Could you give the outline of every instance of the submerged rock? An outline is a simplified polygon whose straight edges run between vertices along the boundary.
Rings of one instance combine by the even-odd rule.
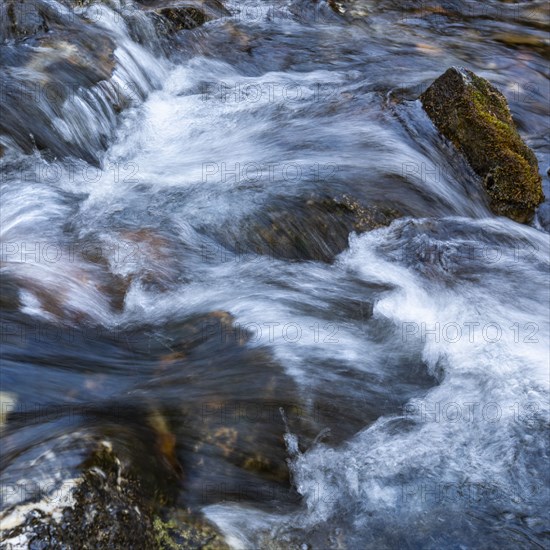
[[[543,195],[536,157],[519,135],[512,119],[508,105],[503,95],[486,80],[465,69],[453,67],[449,69],[432,84],[420,97],[425,110],[443,136],[450,140],[464,155],[474,170],[483,180],[484,187],[489,197],[491,208],[495,214],[505,216],[522,223],[530,222],[536,208],[543,200]]]
[[[123,99],[123,93],[113,94],[102,90],[101,86],[111,89],[114,85],[109,83],[114,73],[116,62],[115,50],[117,46],[113,34],[74,12],[64,4],[44,0],[9,2],[0,8],[0,57],[4,71],[0,104],[3,116],[0,120],[0,134],[7,147],[19,149],[26,154],[35,150],[48,151],[55,157],[77,156],[97,164],[98,149],[104,149],[114,129],[114,118]],[[86,119],[86,109],[76,109],[84,101],[95,114],[94,128]]]
[[[360,233],[388,225],[402,214],[384,205],[373,204],[365,205],[347,195],[337,197],[316,197],[292,204],[287,200],[280,204],[276,204],[260,214],[253,220],[246,220],[237,235],[228,236],[234,241],[227,242],[228,233],[220,237],[222,242],[226,243],[231,248],[234,243],[239,243],[238,253],[244,255],[249,253],[270,256],[274,258],[306,261],[310,260],[328,262],[332,261],[336,255],[346,249],[350,232],[356,231]]]
[[[0,429],[4,426],[9,410],[14,407],[17,401],[15,394],[8,392],[0,391]]]
[[[31,35],[48,32],[49,28],[48,21],[48,8],[36,2],[24,3],[20,1],[12,0],[7,0],[0,5],[0,41],[4,41],[10,39],[22,38]]]
[[[265,349],[246,345],[269,337],[264,327],[242,326],[226,311],[212,311],[166,325],[161,332],[154,324],[114,336],[107,332],[90,341],[71,335],[67,356],[57,355],[55,363],[71,365],[69,357],[86,357],[85,349],[99,350],[106,360],[97,359],[80,384],[71,383],[70,396],[62,403],[45,403],[39,408],[13,405],[15,397],[0,395],[8,410],[3,429],[4,459],[9,472],[3,472],[11,500],[0,503],[0,517],[6,538],[14,544],[17,539],[32,548],[226,548],[222,537],[200,517],[200,510],[207,504],[223,502],[255,502],[268,508],[273,501],[294,505],[300,499],[291,486],[287,461],[289,454],[284,437],[289,429],[306,449],[321,429],[315,395],[303,396],[296,383]],[[142,375],[140,382],[123,392],[102,397],[109,389],[112,352],[125,355]],[[31,433],[44,434],[41,469],[34,470],[20,450]],[[35,494],[25,488],[27,481],[21,474],[32,476],[32,487],[45,488]],[[43,353],[43,348],[31,348],[27,353]],[[9,341],[11,346],[20,341],[16,336]]]
[[[6,273],[2,272],[0,275],[0,309],[7,311],[15,311],[20,307],[21,303],[20,304],[19,289],[17,283],[13,278],[9,277]]]
[[[218,0],[186,0],[166,1],[144,0],[139,3],[144,5],[146,12],[154,18],[154,22],[157,29],[161,34],[170,34],[178,32],[182,30],[190,30],[202,25],[208,21],[231,14]]]
[[[162,405],[163,414],[173,429],[177,443],[175,451],[183,470],[181,501],[187,506],[200,508],[206,504],[228,501],[235,502],[253,501],[267,505],[275,496],[294,502],[287,463],[288,453],[285,441],[286,427],[299,436],[302,444],[308,445],[320,430],[314,417],[314,396],[303,399],[296,384],[265,348],[249,348],[248,342],[261,342],[266,336],[265,328],[255,323],[242,326],[227,312],[215,311],[167,328],[164,343],[172,351],[162,357],[157,367],[154,385],[156,395],[164,385],[186,387],[186,398],[170,405],[165,401]]]

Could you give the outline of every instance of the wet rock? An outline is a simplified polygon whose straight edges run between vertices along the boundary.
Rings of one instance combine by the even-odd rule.
[[[204,505],[219,502],[255,502],[266,506],[276,497],[294,502],[287,463],[288,453],[285,442],[286,425],[281,410],[286,414],[288,428],[300,437],[300,442],[307,446],[322,428],[316,425],[312,395],[306,401],[300,394],[295,382],[273,358],[267,350],[248,347],[247,342],[258,341],[259,329],[239,325],[228,312],[219,311],[199,316],[164,331],[164,345],[172,351],[162,357],[156,369],[155,383],[146,388],[157,395],[163,386],[185,388],[186,399],[159,403],[160,410],[176,436],[175,455],[183,470],[181,501],[184,505],[199,509]]]
[[[170,25],[174,30],[176,32],[185,29],[192,29],[205,23],[207,19],[205,14],[200,10],[193,8],[164,8],[157,11],[157,13],[169,21]]]
[[[186,511],[181,509],[176,509],[169,515],[165,521],[159,517],[155,518],[154,525],[156,541],[159,548],[166,550],[188,549],[213,550],[229,550],[229,546],[225,542],[221,534],[210,524],[192,515]]]
[[[74,367],[75,360],[90,371],[80,384],[72,384],[67,404],[44,403],[38,411],[21,407],[10,411],[5,424],[11,443],[5,446],[5,462],[13,467],[10,481],[19,482],[17,471],[30,471],[17,450],[25,441],[31,428],[39,434],[42,423],[48,424],[49,469],[61,481],[78,480],[68,502],[47,507],[18,500],[9,511],[24,519],[8,526],[10,541],[19,536],[56,549],[62,544],[79,548],[132,547],[133,539],[123,538],[137,520],[136,506],[148,531],[156,522],[162,541],[169,535],[182,547],[224,548],[221,538],[190,511],[198,513],[205,504],[220,502],[255,502],[264,507],[281,500],[293,505],[300,500],[291,487],[285,438],[288,429],[299,438],[300,447],[306,449],[322,429],[317,420],[314,395],[303,396],[296,383],[273,358],[268,350],[256,346],[258,334],[250,327],[241,327],[226,311],[213,311],[164,326],[145,326],[126,336],[123,331],[112,340],[108,331],[81,342],[79,335],[71,335],[67,354],[55,355],[55,364]],[[103,397],[113,389],[108,387],[111,358],[128,348],[131,352],[126,358],[143,376],[128,392]],[[72,459],[63,461],[52,442],[58,436],[50,434],[63,434]],[[143,548],[158,548],[147,534]],[[120,515],[123,526],[107,529]],[[88,356],[85,350],[95,351],[90,363],[81,358]],[[29,353],[43,353],[43,348],[30,347]],[[100,384],[91,390],[88,382]],[[109,442],[95,450],[98,442]],[[135,529],[136,537],[143,531]]]
[[[16,262],[5,262],[4,267],[6,274],[0,281],[0,290],[4,293],[0,302],[9,310],[16,310],[26,303],[20,298],[24,295],[49,319],[63,326],[66,322],[87,323],[94,323],[93,318],[82,303],[79,304],[75,297],[83,292],[92,294],[97,305],[108,310],[110,306],[113,310],[122,309],[129,282],[123,278],[112,274],[101,267],[92,263],[66,266],[62,275],[54,283],[45,276],[46,272],[38,262],[36,264],[28,263],[18,270]]]
[[[46,6],[37,2],[30,2],[22,0],[8,0],[0,5],[0,41],[4,41],[10,39],[20,39],[29,36],[41,33],[45,33],[49,30],[48,17],[48,10]]]
[[[95,129],[84,123],[73,102],[86,101],[97,110],[96,119],[113,120],[120,101],[99,90],[97,86],[111,79],[115,66],[115,42],[110,33],[61,5],[42,0],[14,2],[11,16],[8,7],[4,7],[6,20],[2,18],[1,29],[5,41],[0,47],[0,61],[4,68],[3,89],[0,105],[3,115],[0,121],[0,134],[7,136],[6,142],[28,153],[36,149],[50,152],[55,156],[75,155],[93,163],[97,162],[98,149],[103,149],[113,129],[107,124],[98,124]],[[108,112],[111,101],[112,112]]]
[[[330,261],[347,247],[349,234],[353,231],[360,233],[388,225],[395,219],[400,217],[400,213],[386,206],[374,204],[366,205],[347,195],[337,197],[317,197],[292,204],[287,200],[266,210],[253,220],[246,220],[241,229],[241,235],[232,236],[233,241],[227,241],[227,234],[221,242],[227,242],[229,247],[238,242],[238,253],[243,255],[248,253],[266,255],[277,259]]]
[[[493,39],[515,49],[527,49],[539,52],[545,59],[550,60],[550,54],[549,49],[550,43],[547,32],[536,33],[529,34],[525,33],[499,32],[493,35]]]
[[[110,37],[94,29],[81,36],[76,36],[74,32],[56,33],[55,37],[44,37],[39,40],[37,46],[41,49],[47,48],[56,53],[52,60],[45,59],[46,66],[58,79],[66,75],[66,79],[71,78],[73,86],[79,85],[90,86],[111,77],[115,68],[115,61],[114,52],[116,45]],[[33,62],[33,68],[37,62]]]
[[[453,67],[449,69],[432,84],[420,97],[425,110],[443,136],[450,140],[464,155],[474,170],[483,180],[483,184],[490,200],[490,206],[495,214],[505,216],[522,223],[530,222],[536,208],[543,200],[543,195],[536,157],[519,135],[512,119],[506,100],[502,94],[486,80],[465,69]]]
[[[171,515],[179,520],[164,521],[165,513],[145,492],[138,476],[119,459],[110,442],[103,440],[84,465],[81,476],[70,486],[65,484],[66,493],[53,500],[50,509],[31,506],[17,526],[4,530],[4,541],[8,544],[16,544],[30,548],[75,548],[90,549],[133,548],[167,549],[181,547],[179,542],[184,541],[188,544],[187,548],[201,548],[222,549],[227,548],[222,538],[210,525],[187,514]]]
[[[13,393],[2,391],[0,391],[0,429],[4,426],[9,412],[14,407],[17,402],[17,397]]]
[[[2,310],[9,311],[16,311],[20,306],[19,289],[16,281],[4,273],[0,273],[0,306]]]
[[[161,291],[167,290],[176,282],[182,278],[182,267],[177,261],[182,252],[168,236],[159,230],[149,227],[137,229],[121,229],[117,235],[117,242],[123,243],[127,251],[126,255],[129,260],[127,267],[132,267],[128,277],[133,280],[139,279],[144,287]]]
[[[265,349],[251,348],[247,344],[261,338],[259,327],[240,326],[227,311],[213,311],[164,328],[162,342],[141,342],[155,356],[161,348],[172,350],[162,355],[156,366],[154,381],[147,385],[147,392],[156,395],[162,392],[161,388],[185,388],[186,397],[157,403],[147,422],[151,426],[155,426],[156,448],[161,450],[168,464],[180,463],[182,472],[182,498],[185,505],[201,507],[205,504],[227,500],[266,501],[269,494],[286,494],[291,489],[287,462],[288,454],[284,438],[286,428],[281,409],[286,416],[288,427],[306,443],[312,441],[320,430],[313,417],[313,400],[311,395],[306,403],[294,381]]]
[[[76,480],[70,489],[65,485],[66,494],[60,500],[59,506],[54,500],[50,510],[35,508],[26,514],[21,524],[5,533],[5,540],[22,542],[29,548],[49,547],[54,548],[72,547],[87,548],[129,547],[143,543],[151,546],[154,542],[153,533],[152,508],[142,496],[139,481],[127,472],[123,472],[121,462],[112,451],[110,444],[104,442],[100,448],[92,455],[83,470],[81,478]]]
[[[184,30],[189,30],[202,25],[208,21],[231,14],[218,0],[185,0],[183,1],[158,1],[140,2],[147,6],[147,12],[154,17],[155,24],[159,32],[171,34]]]

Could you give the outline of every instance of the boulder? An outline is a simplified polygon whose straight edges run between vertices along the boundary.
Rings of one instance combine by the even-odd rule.
[[[508,217],[521,223],[527,223],[532,219],[536,208],[544,199],[536,157],[519,135],[515,126],[505,97],[488,81],[463,68],[452,67],[441,76],[420,96],[424,109],[442,135],[452,142],[457,149],[462,152],[476,173],[482,178],[484,187],[489,197],[490,207],[495,214]]]
[[[292,201],[287,199],[277,202],[259,214],[255,214],[253,219],[246,219],[235,235],[227,230],[217,238],[230,250],[238,243],[239,249],[234,252],[239,255],[251,254],[268,256],[278,259],[331,262],[335,256],[347,248],[349,235],[353,231],[360,233],[388,225],[402,214],[384,205],[372,204],[366,205],[354,198],[346,195],[336,197],[326,196],[318,196]]]

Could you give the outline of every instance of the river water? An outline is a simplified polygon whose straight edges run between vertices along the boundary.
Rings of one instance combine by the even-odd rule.
[[[48,98],[8,103],[11,120],[25,122],[55,154],[9,146],[2,160],[3,407],[15,420],[5,428],[2,456],[3,507],[26,501],[70,479],[94,438],[118,439],[158,484],[168,464],[158,466],[141,428],[161,413],[175,436],[175,459],[184,473],[171,483],[179,503],[207,516],[235,548],[264,548],[275,541],[286,548],[545,548],[549,543],[548,506],[549,210],[545,202],[529,227],[491,214],[472,170],[440,137],[415,98],[451,65],[463,65],[492,81],[505,94],[520,132],[537,157],[548,197],[548,8],[544,2],[357,2],[341,17],[322,2],[252,0],[225,4],[231,14],[175,36],[169,50],[158,42],[153,26],[138,14],[125,19],[113,8],[91,6],[98,27],[115,42],[116,70],[109,83],[70,95],[57,112],[48,111]],[[310,197],[343,194],[392,207],[404,215],[386,227],[350,236],[348,246],[331,261],[299,260],[255,252],[248,244],[251,231],[269,208],[289,209]],[[126,109],[118,115],[104,98],[116,92],[125,97]],[[244,467],[241,457],[257,456],[277,467]],[[40,78],[34,63],[25,78]],[[13,67],[6,78],[23,78]]]

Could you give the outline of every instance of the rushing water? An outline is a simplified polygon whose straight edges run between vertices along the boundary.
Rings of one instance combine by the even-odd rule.
[[[226,3],[231,14],[177,35],[169,52],[157,41],[154,28],[139,14],[125,19],[103,6],[97,23],[115,44],[116,70],[111,80],[71,95],[55,110],[44,96],[32,104],[8,98],[9,121],[29,126],[55,157],[24,147],[25,131],[2,159],[2,266],[3,320],[2,393],[16,422],[6,430],[1,458],[4,508],[73,477],[92,436],[119,439],[138,449],[140,424],[161,409],[176,437],[177,460],[185,475],[173,483],[179,503],[204,512],[236,548],[260,548],[272,541],[312,548],[542,548],[548,546],[548,423],[549,275],[548,204],[542,205],[531,227],[493,216],[469,167],[439,136],[415,98],[450,65],[464,65],[495,83],[505,93],[522,136],[536,153],[542,174],[548,167],[547,7],[544,2],[443,2],[435,10],[432,3],[368,2],[351,4],[357,12],[366,9],[367,17],[338,16],[324,3],[251,1]],[[288,260],[243,249],[254,222],[271,206],[292,205],[313,195],[347,195],[397,208],[405,217],[369,233],[350,235],[348,248],[330,262]],[[287,459],[291,480],[238,468],[234,448],[247,455],[266,454],[284,469]],[[251,434],[251,442],[201,446],[211,432]],[[6,79],[39,79],[41,67],[27,62],[26,73],[10,68]],[[116,95],[127,108],[119,115],[107,99]],[[1,56],[9,61],[20,55],[7,43]],[[140,458],[149,472],[151,450],[145,447]],[[277,444],[281,457],[270,456]]]

